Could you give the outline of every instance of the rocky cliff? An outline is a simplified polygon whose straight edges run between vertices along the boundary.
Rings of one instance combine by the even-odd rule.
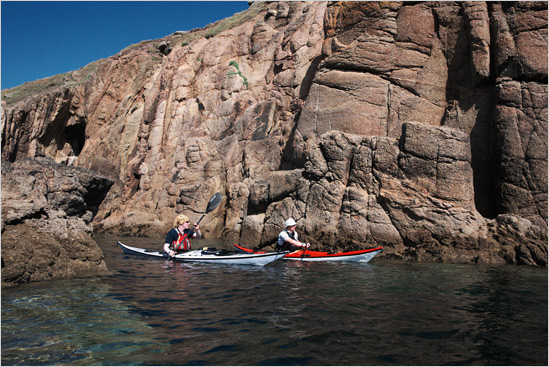
[[[80,168],[57,164],[48,158],[24,158],[12,163],[2,160],[2,254],[1,259],[2,287],[28,282],[87,275],[107,271],[102,251],[92,237],[92,220],[98,208],[113,182],[106,178]]]
[[[178,212],[198,217],[215,191],[224,193],[225,201],[201,223],[205,234],[254,247],[271,246],[288,215],[296,218],[302,237],[320,248],[338,250],[383,245],[387,256],[424,261],[547,264],[547,2],[258,2],[244,12],[200,30],[177,32],[160,40],[143,42],[77,71],[2,92],[2,158],[11,161],[39,155],[89,169],[111,178],[115,182],[94,220],[96,230],[141,235],[163,235]]]

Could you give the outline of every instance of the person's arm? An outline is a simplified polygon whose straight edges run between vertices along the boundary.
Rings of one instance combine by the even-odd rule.
[[[305,248],[311,247],[309,243],[305,243],[289,238],[287,238],[286,241],[287,242],[295,246]]]
[[[171,243],[174,241],[171,230],[166,236],[165,242],[163,248],[165,252],[169,254],[169,256],[173,256],[177,253],[174,251],[170,250]]]
[[[198,223],[195,223],[194,225],[194,229],[193,238],[197,238],[198,239],[202,238],[202,235],[200,230],[199,227]]]
[[[170,255],[168,256],[173,256],[177,253],[171,250],[170,249],[170,245],[169,243],[165,243],[164,246],[164,251]]]

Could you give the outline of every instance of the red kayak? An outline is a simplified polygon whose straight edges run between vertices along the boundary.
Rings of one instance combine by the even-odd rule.
[[[307,261],[347,261],[368,262],[377,254],[382,251],[382,247],[377,247],[377,248],[362,250],[335,253],[331,253],[318,251],[300,250],[289,253],[282,258],[284,260]],[[241,252],[252,253],[263,253],[263,251],[255,251],[235,244],[234,247]]]

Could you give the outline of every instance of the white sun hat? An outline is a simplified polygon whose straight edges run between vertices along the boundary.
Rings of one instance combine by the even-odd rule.
[[[289,218],[285,223],[285,228],[287,228],[287,227],[296,225],[296,223],[294,219],[293,218]]]

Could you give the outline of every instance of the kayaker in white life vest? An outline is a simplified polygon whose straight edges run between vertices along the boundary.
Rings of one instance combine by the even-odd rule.
[[[301,242],[298,241],[298,234],[296,231],[296,223],[293,218],[289,218],[285,223],[285,229],[279,234],[277,242],[277,248],[280,250],[284,250],[295,251],[299,249],[305,249],[310,247],[310,244]]]
[[[167,233],[164,246],[164,250],[169,256],[173,256],[180,251],[186,251],[191,249],[191,244],[188,237],[197,238],[201,238],[202,236],[197,223],[194,224],[194,228],[190,230],[190,220],[186,215],[182,214],[175,218],[174,223],[174,228]]]

